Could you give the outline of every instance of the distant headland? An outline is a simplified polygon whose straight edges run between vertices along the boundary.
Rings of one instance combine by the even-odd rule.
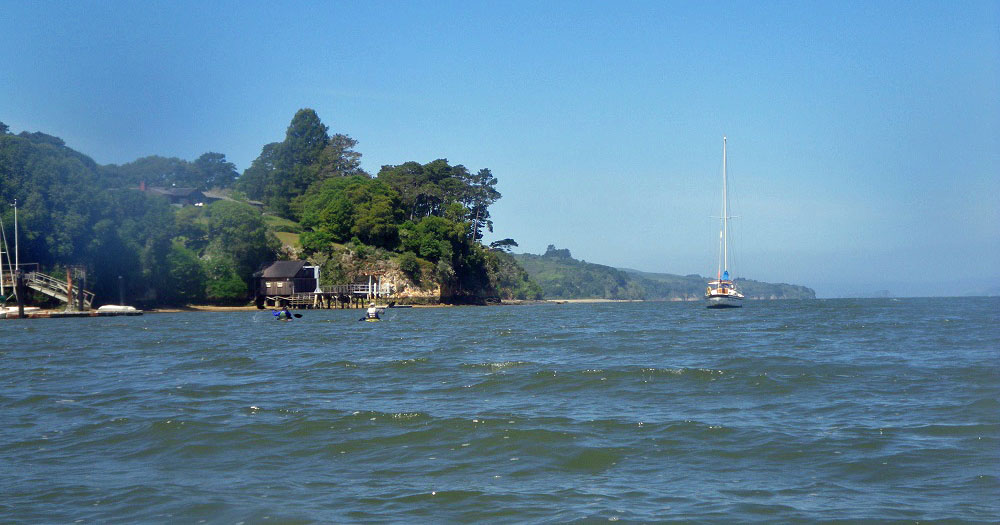
[[[545,254],[539,255],[525,253],[513,255],[534,282],[540,285],[545,299],[591,299],[692,301],[702,299],[708,278],[698,275],[680,275],[644,272],[630,269],[621,269],[574,259],[568,249],[559,249],[550,244]],[[805,286],[780,283],[769,283],[747,279],[736,279],[748,299],[816,299],[815,291]]]

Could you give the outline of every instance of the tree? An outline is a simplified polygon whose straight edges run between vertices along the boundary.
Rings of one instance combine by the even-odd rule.
[[[275,175],[277,179],[272,187],[274,191],[269,195],[268,204],[284,217],[292,217],[290,204],[292,199],[303,194],[310,185],[317,180],[317,163],[321,153],[329,141],[328,130],[313,109],[300,109],[293,118],[286,132],[286,137],[279,151],[279,162]]]
[[[177,304],[191,304],[202,300],[205,295],[206,276],[201,262],[196,253],[185,247],[180,241],[174,241],[167,257],[167,263],[169,267],[169,274],[172,285],[164,291],[162,299],[166,302]]]
[[[300,239],[307,253],[324,252],[331,242],[345,242],[356,236],[362,243],[393,250],[398,242],[398,223],[399,209],[398,194],[381,181],[363,176],[353,176],[328,179],[317,186],[301,200],[302,214],[302,225],[312,231],[304,233]]]
[[[0,120],[0,135],[8,134],[9,130],[9,126],[4,123]]]
[[[236,189],[246,194],[250,199],[262,201],[267,198],[268,188],[274,173],[277,168],[279,152],[282,143],[275,142],[263,146],[261,153],[244,172],[236,182]]]
[[[212,257],[205,261],[205,270],[207,277],[207,282],[205,292],[207,298],[214,302],[226,304],[238,304],[246,302],[249,290],[247,284],[234,267],[232,262],[223,257]]]
[[[320,181],[332,177],[345,177],[357,175],[369,176],[360,166],[361,153],[354,151],[353,148],[357,145],[357,141],[344,134],[334,134],[320,153],[317,162],[317,168],[316,179]]]
[[[377,179],[389,185],[400,195],[401,205],[409,220],[412,221],[416,219],[420,189],[423,183],[423,166],[417,162],[411,161],[397,166],[386,165],[382,167],[377,175]]]
[[[445,218],[432,216],[426,218],[415,224],[408,221],[401,226],[400,236],[401,240],[401,250],[416,252],[421,257],[435,262],[442,259],[449,259],[462,252],[466,242],[467,229],[465,224],[449,220]]]
[[[174,284],[170,271],[171,240],[176,233],[172,207],[163,199],[130,189],[112,189],[103,194],[98,203],[91,204],[102,208],[105,217],[95,223],[86,253],[88,264],[93,270],[93,291],[102,301],[118,297],[118,276],[122,276],[127,297],[146,303],[153,303],[161,300],[172,301],[171,294]]]
[[[549,244],[545,253],[542,257],[552,258],[567,259],[572,259],[572,257],[569,249],[557,249],[555,245]]]
[[[501,299],[536,300],[543,298],[543,290],[538,284],[531,280],[528,274],[509,253],[501,251],[491,251],[487,256],[487,273],[492,287],[498,291]]]
[[[185,247],[192,249],[199,253],[204,250],[208,242],[208,221],[204,212],[204,208],[192,206],[189,206],[178,209],[175,213],[175,232],[178,237],[183,239]]]
[[[405,274],[419,286],[421,282],[421,276],[422,270],[418,258],[413,252],[407,251],[400,256],[398,260],[398,264],[401,271]]]
[[[26,131],[22,131],[18,136],[27,139],[32,142],[38,144],[47,144],[59,147],[65,146],[65,142],[60,138],[40,132],[34,132],[30,133]]]
[[[483,227],[492,233],[493,225],[488,207],[501,198],[501,194],[495,189],[497,181],[488,168],[480,169],[475,175],[470,175],[466,178],[467,190],[464,204],[470,209],[468,218],[472,221],[473,241],[481,240]]]
[[[108,166],[109,171],[113,173],[119,186],[135,187],[143,183],[148,186],[159,187],[199,187],[202,178],[200,172],[190,163],[182,159],[174,157],[168,158],[155,155],[140,158],[120,166]]]
[[[485,203],[484,198],[489,192],[473,193],[472,184],[479,180],[462,165],[451,166],[446,159],[438,159],[424,165],[412,161],[396,166],[387,165],[382,167],[377,178],[385,182],[400,194],[403,210],[410,220],[416,221],[429,216],[444,216],[450,204],[456,201],[472,210],[468,203],[475,201]],[[489,170],[484,171],[489,175]],[[499,198],[499,193],[494,199]],[[494,178],[492,184],[496,183]]]
[[[201,190],[216,188],[227,188],[233,185],[239,175],[234,164],[226,160],[226,156],[222,153],[208,152],[203,154],[193,163],[193,167],[200,177],[196,187]]]
[[[509,253],[513,247],[517,247],[519,245],[513,239],[509,238],[504,239],[492,242],[489,246],[491,250],[504,252]]]
[[[221,200],[213,203],[207,208],[208,222],[208,230],[210,239],[206,254],[210,257],[226,259],[232,263],[232,268],[245,284],[250,282],[253,274],[262,263],[274,260],[281,244],[268,229],[260,213],[252,206],[238,202]]]
[[[328,129],[320,120],[314,110],[306,108],[298,110],[287,128],[284,141],[267,145],[241,178],[237,188],[254,199],[264,200],[268,207],[276,213],[287,218],[293,218],[292,200],[304,194],[307,188],[317,180],[318,164],[320,156],[330,139],[327,133]]]

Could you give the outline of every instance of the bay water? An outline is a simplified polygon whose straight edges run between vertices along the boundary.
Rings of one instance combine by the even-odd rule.
[[[997,522],[1000,513],[1000,298],[750,301],[740,310],[708,310],[698,303],[603,303],[387,310],[382,323],[358,322],[359,310],[309,310],[292,322],[276,322],[269,311],[174,313],[129,317],[0,321],[0,523],[210,523],[479,522],[504,523],[901,521]]]

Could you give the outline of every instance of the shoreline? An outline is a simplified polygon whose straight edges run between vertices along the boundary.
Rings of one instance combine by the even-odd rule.
[[[274,310],[270,308],[258,309],[255,305],[233,306],[199,305],[187,305],[176,307],[164,307],[141,310],[142,314],[175,313],[219,312],[252,312]],[[512,300],[504,301],[498,304],[488,304],[484,306],[519,306],[557,304],[585,304],[646,302],[642,300],[622,300],[592,298],[588,299],[552,299],[530,300]],[[62,310],[52,309],[38,309],[34,307],[28,307],[30,312],[25,318],[58,317],[77,317],[98,316],[96,310],[85,312],[66,313]],[[439,303],[437,304],[424,304],[400,305],[422,309],[448,308],[473,305],[459,305]],[[363,310],[363,308],[345,308],[345,310]],[[101,316],[113,315],[108,312],[102,312]],[[339,310],[342,308],[330,308],[329,310]],[[324,307],[314,310],[328,310]],[[7,319],[13,319],[8,312]],[[114,315],[125,315],[119,313]]]
[[[196,312],[228,312],[273,310],[273,308],[258,309],[255,305],[237,306],[189,305],[181,307],[172,307],[152,308],[143,311],[147,313],[173,313]],[[646,302],[642,300],[623,300],[590,298],[588,299],[552,299],[530,300],[505,300],[498,304],[489,304],[485,306],[515,306],[549,304],[581,304]],[[437,304],[425,304],[399,305],[415,308],[449,308],[459,306],[473,306],[471,305],[458,305],[439,303]],[[348,310],[363,310],[363,308],[344,308]],[[330,308],[329,310],[340,310],[340,308]],[[326,308],[319,308],[315,310],[327,310]],[[295,311],[304,309],[291,309]]]

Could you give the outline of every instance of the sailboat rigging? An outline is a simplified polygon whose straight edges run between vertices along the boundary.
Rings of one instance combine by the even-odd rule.
[[[744,296],[738,289],[735,282],[730,279],[728,249],[729,234],[728,222],[730,218],[728,206],[727,154],[726,149],[728,140],[723,136],[723,175],[722,208],[718,271],[716,280],[709,282],[705,296],[707,308],[726,308],[741,307]]]

